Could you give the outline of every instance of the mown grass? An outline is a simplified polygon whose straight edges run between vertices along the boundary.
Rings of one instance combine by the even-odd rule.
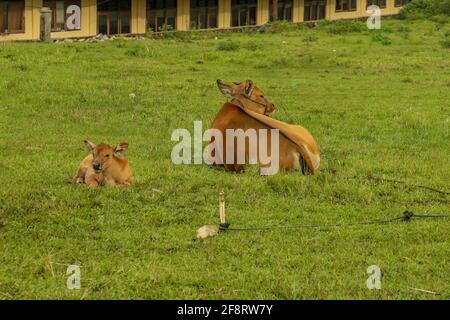
[[[228,232],[202,241],[194,240],[197,227],[218,222],[218,191],[225,190],[227,216],[233,227],[326,223],[350,223],[398,216],[406,209],[424,213],[449,213],[448,196],[409,186],[419,183],[448,191],[449,163],[450,51],[441,44],[450,27],[432,22],[383,20],[383,29],[377,32],[359,31],[329,32],[327,23],[315,29],[291,27],[281,32],[249,32],[236,34],[200,33],[194,38],[151,40],[117,40],[100,43],[0,44],[0,262],[0,298],[67,298],[74,299],[161,298],[348,299],[420,299],[449,298],[450,220],[414,220],[408,223],[340,228],[285,230],[265,232]],[[230,80],[253,79],[277,105],[276,119],[303,125],[315,135],[322,152],[322,168],[336,168],[336,175],[324,171],[313,177],[292,173],[261,178],[255,169],[243,174],[226,173],[203,165],[173,165],[170,160],[172,131],[177,128],[193,129],[193,120],[203,120],[205,130],[226,98],[217,91],[215,79]],[[83,139],[114,144],[125,140],[131,144],[127,153],[135,178],[134,187],[89,190],[68,183],[86,152]],[[380,266],[383,275],[382,290],[367,290],[367,268],[371,264]],[[81,265],[81,290],[66,289],[66,269],[69,264]],[[409,185],[376,182],[372,176],[403,180]],[[438,292],[437,296],[414,290],[410,287]]]

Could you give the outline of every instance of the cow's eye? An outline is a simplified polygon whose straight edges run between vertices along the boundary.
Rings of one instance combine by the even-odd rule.
[[[110,157],[110,154],[107,154],[106,157]]]

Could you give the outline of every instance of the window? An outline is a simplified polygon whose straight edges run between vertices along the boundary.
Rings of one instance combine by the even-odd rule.
[[[304,21],[311,21],[324,19],[326,14],[326,9],[327,1],[325,0],[305,0],[304,7]]]
[[[97,3],[97,11],[122,12],[132,11],[131,10],[131,0],[98,0]]]
[[[4,1],[0,0],[0,34],[5,33],[5,34],[12,33],[24,33],[24,9],[25,7],[24,0],[14,0]]]
[[[235,27],[236,26],[256,25],[257,0],[232,0],[231,26]]]
[[[409,3],[412,0],[395,0],[394,4],[395,6],[396,7],[403,6]]]
[[[283,20],[292,21],[292,16],[293,0],[278,0],[277,2],[278,4],[277,17],[274,16],[274,12],[273,8],[274,2],[273,0],[269,0],[270,2],[270,20]]]
[[[372,5],[375,5],[379,7],[380,8],[386,8],[386,0],[367,0],[367,8]]]
[[[130,20],[131,14],[131,0],[97,0],[97,17],[98,33],[101,33],[105,35],[126,34],[131,32]]]
[[[336,0],[336,9],[335,7],[336,12],[343,11],[356,11],[357,7],[357,0]]]
[[[196,29],[217,28],[218,4],[218,0],[190,0],[190,16],[191,28]]]
[[[177,0],[147,0],[147,27],[152,29],[154,31],[159,31],[172,30],[176,28],[177,6]]]
[[[80,30],[81,12],[81,0],[77,0],[59,1],[52,0],[43,2],[43,7],[49,7],[52,11],[52,18],[51,31],[76,30]],[[66,23],[69,22],[69,25]]]

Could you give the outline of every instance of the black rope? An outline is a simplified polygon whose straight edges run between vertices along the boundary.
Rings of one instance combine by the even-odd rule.
[[[394,222],[399,221],[410,221],[413,217],[422,218],[446,218],[450,216],[446,214],[417,214],[411,211],[405,210],[402,216],[392,218],[384,220],[378,220],[362,222],[342,224],[314,224],[298,225],[276,226],[261,227],[239,228],[229,228],[230,224],[228,222],[219,224],[219,230],[224,231],[259,231],[281,229],[313,228],[341,227],[346,227],[360,225],[364,225],[385,224]]]
[[[404,184],[414,188],[420,188],[425,189],[442,194],[449,195],[450,193],[450,192],[443,191],[429,186],[424,185],[414,184],[410,185],[408,182],[400,180],[390,179],[381,178],[375,177],[369,177],[370,180],[373,180],[382,182],[387,181],[385,182]]]
[[[370,176],[365,179],[370,180],[377,181],[383,183],[383,182],[394,183],[403,184],[408,186],[412,188],[419,188],[424,189],[445,195],[450,195],[450,192],[446,191],[440,190],[436,188],[425,185],[417,184],[412,184],[406,181],[393,179],[382,178],[373,176]],[[333,168],[323,168],[319,171],[329,173],[333,175],[336,175],[337,170]],[[355,179],[360,180],[364,178],[360,177],[356,176],[357,177],[342,177],[345,179]]]

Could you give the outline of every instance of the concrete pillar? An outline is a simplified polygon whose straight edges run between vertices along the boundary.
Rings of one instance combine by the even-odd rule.
[[[175,28],[179,31],[184,31],[189,30],[190,18],[190,0],[177,0],[177,24],[176,22],[177,28]]]
[[[293,7],[292,20],[294,23],[303,22],[304,18],[304,0],[294,0],[293,3]]]
[[[218,28],[229,28],[231,24],[231,0],[219,0],[219,9],[218,24]]]
[[[268,21],[269,23],[270,11],[270,1],[273,1],[271,0],[258,0],[257,3],[257,25],[262,25],[267,23]]]
[[[40,40],[44,42],[52,42],[51,35],[52,12],[51,9],[47,7],[44,7],[40,9]]]

